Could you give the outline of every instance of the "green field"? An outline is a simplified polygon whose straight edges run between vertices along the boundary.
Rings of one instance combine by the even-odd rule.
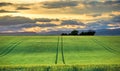
[[[63,46],[63,53],[66,66],[67,64],[70,68],[71,65],[77,65],[79,68],[80,66],[78,65],[88,65],[93,66],[98,65],[98,68],[100,64],[102,66],[107,65],[112,67],[115,69],[116,65],[120,71],[120,36],[64,36],[62,37],[63,41],[62,43],[59,37],[59,46],[58,45],[58,36],[0,36],[0,68],[8,67],[13,66],[17,67],[19,66],[23,67],[28,66],[28,67],[35,66],[35,67],[43,65],[43,69],[45,65],[46,67],[50,65],[56,66],[55,64],[57,49],[57,45],[58,47],[58,62],[57,66],[62,66],[63,65],[62,61],[62,57],[61,52],[62,51],[60,47]],[[65,71],[71,71],[69,70],[62,70]],[[78,70],[73,70],[76,71],[80,71]],[[111,70],[111,71],[115,71],[116,70]],[[35,71],[37,70],[32,70]],[[56,70],[51,70],[54,71]],[[63,67],[65,67],[64,65]],[[27,71],[26,69],[25,71]],[[61,69],[60,71],[62,71]],[[97,69],[96,71],[98,71]],[[89,69],[89,66],[88,67]],[[106,67],[108,66],[105,66]]]

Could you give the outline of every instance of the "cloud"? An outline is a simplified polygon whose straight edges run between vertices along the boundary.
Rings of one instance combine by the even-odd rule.
[[[96,14],[89,15],[95,17],[102,16],[102,14],[98,14],[100,13]]]
[[[110,20],[113,22],[115,22],[120,23],[120,15],[116,16],[115,16]]]
[[[104,4],[110,4],[108,5],[115,4],[120,4],[120,1],[119,0],[115,0],[113,1],[105,1]]]
[[[120,26],[120,16],[114,16],[114,17],[108,20],[99,20],[94,22],[88,23],[87,24],[87,28],[92,29],[104,29],[115,28],[119,28]]]
[[[12,6],[8,6],[1,9],[10,10],[8,9],[13,10],[15,10],[13,9],[17,10],[23,14],[50,14],[48,15],[53,14],[71,14],[69,15],[74,14],[72,15],[79,14],[89,14],[100,13],[111,12],[115,11],[119,11],[120,5],[119,6],[119,1],[111,1],[111,3],[107,1],[102,2],[102,1],[99,0],[99,1],[92,0],[88,1],[83,1],[74,0],[70,1],[45,1],[37,3],[36,1],[36,3],[32,3],[24,4],[25,3],[21,4],[23,3],[18,4],[14,3],[13,4]],[[93,15],[96,17],[99,15]],[[23,11],[26,10],[28,11]],[[108,4],[105,4],[106,3]],[[20,10],[22,11],[19,11]]]
[[[29,10],[31,8],[25,7],[17,7],[16,11],[17,10]]]
[[[63,30],[67,29],[65,30],[78,29],[84,29],[85,27],[85,25],[84,24],[79,22],[80,21],[74,20],[65,20],[63,21],[62,19],[62,21],[58,19],[51,19],[43,18],[39,18],[36,20],[37,19],[32,19],[24,17],[20,17],[18,16],[14,17],[8,16],[3,16],[5,17],[0,17],[0,32],[8,32],[6,31],[11,32],[36,32],[40,33],[54,31],[60,30],[65,29]],[[60,24],[52,23],[54,22],[52,21],[63,22]],[[36,23],[39,21],[41,23]],[[50,20],[51,21],[46,21],[46,20]]]
[[[44,24],[39,24],[40,27],[51,27],[58,26],[56,24],[48,23]]]
[[[26,17],[14,16],[16,17],[7,16],[3,16],[5,17],[0,17],[0,25],[6,26],[7,25],[14,25],[23,24],[24,26],[39,26],[43,27],[56,26],[56,25],[50,22],[54,21],[58,21],[60,19],[53,19],[43,18],[39,18],[31,19]],[[5,19],[7,20],[4,20]],[[3,23],[4,23],[4,24],[3,25]],[[34,22],[34,25],[33,24]]]
[[[0,12],[1,13],[17,13],[19,11],[10,11],[1,9]]]
[[[0,32],[18,32],[22,29],[20,27],[14,26],[0,26]]]
[[[44,22],[48,22],[55,21],[59,21],[59,19],[55,19],[43,18],[38,18],[34,19],[35,21]]]
[[[107,28],[107,24],[109,24],[109,22],[102,20],[97,21],[88,23],[87,24],[87,29],[93,29],[94,30],[99,29],[103,29]]]
[[[30,28],[22,28],[22,31],[27,32],[41,32],[41,28],[39,27],[32,27]]]
[[[54,31],[59,31],[57,30],[59,29],[50,27],[46,28],[41,27],[35,26],[37,27],[24,28],[20,29],[22,30],[20,31],[29,32],[42,33],[44,33]]]
[[[20,3],[15,5],[19,6],[31,6],[37,4],[35,3]]]
[[[61,24],[62,25],[84,25],[84,23],[76,21],[77,20],[63,20]]]
[[[2,16],[4,17],[0,17],[0,23],[1,27],[3,24],[3,26],[8,25],[14,25],[28,23],[35,23],[35,21],[29,18],[17,16],[16,17],[8,16]]]
[[[82,3],[87,4],[94,6],[95,4],[96,6],[99,5],[109,5],[120,4],[120,1],[118,0],[107,0],[101,1],[103,0],[100,1],[93,0],[89,1],[86,1]]]
[[[13,16],[15,17],[11,16],[3,16],[5,17],[0,17],[0,32],[9,31],[9,32],[13,31],[15,32],[19,31],[26,32],[36,32],[40,33],[44,32],[57,31],[61,31],[77,29],[81,30],[84,29],[104,29],[115,28],[119,28],[120,26],[120,22],[119,20],[120,16],[111,16],[114,17],[108,20],[97,20],[93,22],[87,23],[86,24],[81,22],[80,20],[64,20],[56,19],[42,18],[38,18],[32,19],[25,17]],[[52,21],[56,21],[60,23],[61,24],[55,24],[57,23]]]
[[[6,31],[11,32],[9,31],[16,32],[40,32],[38,33],[43,32],[51,31],[51,29],[54,29],[52,28],[57,26],[57,25],[50,23],[43,24],[29,23],[25,23],[23,24],[9,25],[4,26],[0,26],[0,32],[8,32]]]
[[[25,28],[36,27],[36,26],[39,27],[53,27],[58,25],[51,23],[43,23],[39,24],[35,23],[25,23],[23,24],[15,25],[18,27]]]
[[[76,1],[55,1],[53,2],[44,2],[42,7],[45,8],[51,9],[54,8],[58,8],[71,7],[77,6],[79,3]]]
[[[59,22],[59,19],[55,19],[43,18],[39,18],[31,19],[27,17],[15,16],[1,16],[0,19],[0,26],[4,26],[13,25],[17,25],[21,26],[18,24],[24,24],[24,26],[33,26],[35,25],[31,24],[30,23],[36,23],[37,26],[44,27],[55,26],[57,25],[52,22],[56,21]],[[28,23],[30,24],[28,24],[29,25],[25,24]]]
[[[115,27],[120,27],[120,23],[118,24],[109,24],[106,26]]]
[[[107,13],[105,12],[119,11],[120,9],[119,9],[120,7],[119,3],[120,5],[120,1],[109,1],[107,0],[103,2],[102,1],[98,1],[92,0],[94,1],[87,1],[89,2],[86,1],[82,3],[87,7],[83,10],[82,9],[82,13],[84,10],[84,13],[104,13],[102,12]]]
[[[0,2],[0,7],[5,6],[14,5],[12,3]]]

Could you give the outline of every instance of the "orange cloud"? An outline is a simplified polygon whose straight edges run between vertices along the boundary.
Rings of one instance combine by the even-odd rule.
[[[41,32],[41,28],[39,27],[33,27],[29,28],[23,28],[22,30],[26,32],[37,32],[35,33],[40,32]]]
[[[118,26],[120,27],[120,24],[119,23],[117,24],[109,24],[107,25],[111,27]]]
[[[22,31],[27,32],[33,32],[37,33],[42,32],[49,32],[48,28],[35,27],[30,27],[32,28],[23,28]]]
[[[65,25],[63,26],[58,26],[55,28],[60,29],[75,29],[79,28],[82,29],[86,28],[86,26],[82,26],[78,25],[80,26],[76,25]]]
[[[110,14],[116,15],[120,15],[120,12],[116,11],[112,11],[112,13]]]

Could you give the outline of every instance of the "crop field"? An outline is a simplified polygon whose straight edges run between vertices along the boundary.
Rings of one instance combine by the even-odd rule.
[[[120,71],[120,36],[0,36],[0,71]]]

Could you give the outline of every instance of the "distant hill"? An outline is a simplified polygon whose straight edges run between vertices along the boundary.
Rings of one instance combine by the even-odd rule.
[[[99,30],[96,30],[96,34],[94,35],[120,35],[120,29],[103,29]]]
[[[112,35],[110,36],[115,35],[120,35],[120,29],[102,29],[98,30],[94,30],[96,31],[95,35],[107,35],[105,36],[110,35]],[[57,35],[63,33],[70,33],[72,31],[50,31],[52,32],[45,33],[43,34],[53,35]],[[85,30],[79,30],[79,33],[83,31],[87,31]]]
[[[70,33],[72,31],[52,31],[50,32],[44,32],[40,33],[30,32],[23,32],[9,33],[0,33],[0,35],[4,35],[2,36],[8,35],[12,35],[10,36],[15,35],[24,35],[22,36],[27,35],[60,35],[62,33]],[[113,34],[113,36],[118,35],[120,35],[120,29],[99,29],[101,30],[96,30],[96,34],[94,35],[105,35],[103,36],[107,35],[105,36],[110,35],[112,36]],[[83,31],[87,31],[85,30],[79,30],[79,33]]]
[[[10,36],[14,35],[15,36],[20,35],[24,35],[22,36],[27,35],[39,35],[33,32],[16,32],[14,33],[0,33],[1,36],[9,35]]]

